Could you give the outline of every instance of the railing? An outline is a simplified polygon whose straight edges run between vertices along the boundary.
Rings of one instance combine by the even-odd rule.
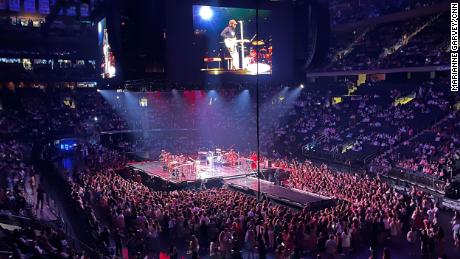
[[[397,43],[390,47],[386,49],[380,54],[379,58],[382,59],[390,55],[391,55],[401,48],[408,44],[411,39],[424,29],[429,26],[437,20],[440,16],[440,14],[438,14],[428,21],[422,25],[418,27],[415,31],[408,35],[404,35]]]
[[[312,160],[317,160],[328,163],[333,163],[338,164],[342,166],[345,166],[355,168],[361,168],[364,166],[363,161],[362,159],[350,158],[349,156],[334,152],[318,150],[314,150],[306,151],[308,150],[303,150],[303,155],[308,158]]]
[[[337,51],[332,59],[328,64],[328,65],[321,70],[326,71],[330,68],[338,61],[343,59],[354,50],[354,48],[358,43],[362,42],[369,31],[375,27],[371,26],[365,29],[359,36],[354,39],[352,43],[351,43],[344,49]]]
[[[54,213],[58,219],[58,223],[70,241],[77,249],[85,251],[91,258],[99,258],[104,253],[108,253],[104,249],[102,243],[96,238],[97,234],[95,229],[89,222],[89,218],[87,214],[72,197],[70,187],[54,165],[51,162],[42,160],[36,158],[35,166],[40,173],[44,188],[46,192],[49,206],[54,210]]]
[[[382,176],[384,176],[398,180],[405,181],[414,184],[421,185],[424,187],[432,189],[440,193],[444,193],[446,182],[438,179],[438,177],[434,175],[429,175],[402,168],[394,168]]]
[[[341,24],[332,27],[332,32],[344,32],[357,29],[366,26],[403,20],[412,19],[432,14],[440,13],[444,11],[448,11],[450,7],[449,3],[450,2],[446,1],[441,3],[422,8],[420,8],[408,11],[403,11],[395,13],[385,15],[373,18],[366,19],[354,22]]]
[[[73,236],[67,223],[62,220],[62,218],[58,217],[57,221],[50,221],[46,222],[41,220],[10,214],[0,214],[0,221],[7,222],[14,222],[14,224],[25,225],[29,226],[35,229],[41,229],[45,226],[54,229],[59,229],[63,231],[66,239],[72,247],[78,247],[85,251],[89,252],[92,254],[99,254],[100,252],[96,250],[87,244],[79,240],[74,236]],[[0,251],[0,259],[2,255],[7,255],[11,253],[7,251]],[[55,203],[48,201],[50,207]]]
[[[422,129],[418,129],[416,130],[414,135],[411,137],[405,140],[400,141],[396,143],[392,146],[389,149],[385,150],[378,151],[365,158],[365,162],[366,166],[370,162],[375,158],[380,158],[384,157],[388,155],[392,152],[396,150],[400,147],[402,143],[406,142],[410,142],[431,129],[438,126],[443,123],[452,115],[458,112],[456,111],[453,112],[446,115],[442,118],[436,121],[436,120],[433,122],[429,124],[431,125]],[[378,166],[374,165],[374,169],[377,169],[378,172],[383,172],[383,167],[379,169]]]

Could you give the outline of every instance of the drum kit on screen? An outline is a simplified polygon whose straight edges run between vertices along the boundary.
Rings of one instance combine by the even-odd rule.
[[[243,67],[247,68],[247,70],[257,72],[257,64],[259,64],[259,72],[264,73],[262,72],[267,72],[271,69],[272,65],[272,46],[267,46],[263,40],[259,40],[255,41],[252,41],[249,49],[249,53],[246,57],[244,61],[245,63]]]

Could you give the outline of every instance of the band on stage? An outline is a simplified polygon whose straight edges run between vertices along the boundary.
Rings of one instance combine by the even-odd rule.
[[[202,170],[214,171],[217,167],[222,166],[235,167],[240,164],[239,159],[239,154],[233,150],[225,151],[221,149],[217,149],[214,151],[205,151],[199,152],[195,155],[185,155],[181,154],[179,155],[172,154],[162,149],[159,159],[163,165],[163,170],[168,172],[172,179],[198,179],[197,174]]]
[[[200,151],[195,154],[188,155],[180,154],[175,154],[162,150],[158,160],[162,163],[164,173],[167,172],[171,180],[192,181],[216,177],[230,176],[236,172],[240,174],[250,175],[258,172],[258,167],[263,176],[262,178],[271,182],[278,183],[283,179],[286,174],[289,174],[291,169],[287,163],[281,159],[270,160],[264,157],[259,157],[256,152],[243,155],[231,149],[227,151],[222,149],[217,148],[213,150]],[[294,169],[300,166],[293,160]]]

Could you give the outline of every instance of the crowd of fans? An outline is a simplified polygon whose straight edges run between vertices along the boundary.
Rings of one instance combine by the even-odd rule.
[[[97,135],[104,131],[135,130],[139,133],[126,133],[122,135],[106,135],[103,140],[128,152],[148,152],[154,157],[163,149],[179,153],[194,153],[201,149],[216,148],[237,149],[243,152],[250,152],[256,149],[256,105],[249,93],[246,102],[237,102],[244,93],[224,91],[214,95],[198,91],[186,91],[182,93],[155,92],[146,94],[117,92],[101,93],[94,90],[57,90],[21,89],[14,92],[6,92],[0,115],[2,130],[5,134],[16,132],[38,136],[49,134],[74,134],[82,136]],[[297,90],[269,89],[262,94],[260,112],[260,152],[265,156],[279,158],[287,155],[299,157],[306,148],[315,153],[326,153],[352,160],[362,160],[374,153],[384,151],[409,139],[422,130],[430,126],[452,110],[456,97],[448,92],[446,84],[440,80],[417,84],[406,84],[402,87],[388,82],[368,82],[358,87],[354,95],[344,96],[349,86],[355,84],[350,81],[338,82],[326,90],[322,87],[312,87],[298,92],[298,97],[289,96]],[[149,107],[140,107],[137,102],[146,97]],[[407,102],[396,104],[399,99]],[[340,102],[334,101],[338,95]],[[457,150],[453,146],[452,155]]]
[[[6,142],[0,143],[0,172],[2,172],[0,176],[0,209],[10,211],[16,214],[26,216],[26,206],[27,204],[24,186],[26,175],[33,174],[33,169],[25,163],[26,159],[24,155],[30,148],[26,145],[12,140]]]
[[[416,130],[422,129],[430,125],[437,118],[441,118],[443,113],[449,110],[449,100],[445,95],[445,91],[440,87],[434,87],[430,85],[418,87],[417,93],[414,92],[405,96],[399,91],[395,89],[390,91],[390,98],[396,100],[399,98],[413,98],[409,103],[401,104],[395,104],[394,101],[381,106],[377,104],[371,105],[360,104],[357,113],[357,123],[342,130],[329,133],[326,139],[326,142],[342,145],[348,142],[353,142],[352,150],[356,152],[366,149],[368,152],[374,149],[371,147],[387,148],[412,136]]]
[[[334,26],[346,23],[350,23],[376,17],[383,16],[388,14],[413,10],[419,8],[428,7],[444,1],[440,0],[419,0],[415,1],[411,0],[393,1],[358,0],[349,1],[339,0],[330,1],[331,22]]]
[[[279,115],[261,117],[261,145],[264,156],[277,158],[275,166],[283,168],[289,175],[282,185],[334,198],[340,201],[334,207],[315,212],[307,209],[299,211],[273,204],[266,200],[260,203],[253,197],[227,189],[164,192],[151,189],[143,184],[141,178],[125,179],[117,173],[128,162],[124,156],[113,150],[97,145],[80,150],[86,167],[71,180],[73,197],[86,214],[108,251],[121,255],[125,249],[133,256],[156,254],[172,244],[171,251],[185,246],[191,256],[207,254],[216,257],[243,253],[264,255],[273,251],[280,259],[292,254],[316,253],[332,255],[339,253],[349,254],[360,248],[360,244],[369,245],[374,249],[388,243],[384,240],[397,240],[406,235],[410,243],[421,241],[421,254],[428,257],[444,255],[445,240],[444,229],[439,225],[438,209],[434,200],[426,194],[414,189],[410,192],[398,191],[378,178],[337,172],[324,165],[318,166],[308,162],[300,163],[281,158],[285,156],[293,158],[306,143],[313,143],[318,150],[341,153],[346,143],[352,143],[351,152],[367,152],[373,146],[386,149],[401,145],[378,162],[441,176],[447,175],[458,161],[458,115],[452,109],[456,97],[447,94],[438,84],[408,85],[406,90],[396,90],[392,84],[369,82],[358,88],[356,96],[345,97],[338,104],[332,99],[341,91],[331,88],[327,90],[306,89],[289,102],[291,91],[281,93],[277,90],[263,95],[262,113]],[[55,91],[48,93],[32,90],[33,94],[21,91],[10,94],[1,107],[9,112],[16,106],[15,113],[3,113],[0,123],[11,125],[1,134],[24,133],[24,128],[39,136],[66,130],[68,126],[76,128],[76,133],[87,134],[106,130],[141,129],[146,125],[129,123],[124,116],[128,111],[117,115],[126,105],[115,106],[95,91]],[[33,170],[26,165],[23,150],[26,146],[11,141],[1,143],[2,160],[0,167],[9,173],[3,178],[0,193],[2,207],[19,214],[26,205],[23,184],[26,175],[33,175]],[[57,254],[71,257],[76,254],[57,230],[44,228],[40,235],[34,236],[26,229],[9,233],[9,246],[23,254],[32,253]],[[207,107],[193,113],[198,119],[203,113],[219,123],[211,129],[228,132],[235,123],[251,119],[252,111],[220,108],[217,100],[205,98]],[[160,121],[167,123],[178,118],[165,112],[171,99],[162,99],[165,103],[154,116]],[[124,152],[146,143],[148,147],[150,138],[144,135],[135,142],[125,141]],[[174,143],[167,147],[189,148],[191,152],[204,143],[185,145]],[[241,112],[237,122],[218,115]],[[175,122],[171,124],[157,124],[160,128],[169,125],[177,131],[186,124]],[[442,119],[447,112],[451,114],[432,127],[432,119]],[[255,126],[250,123],[242,126],[243,130]],[[180,111],[189,109],[194,105],[184,105]],[[405,153],[403,147],[410,147],[411,152]],[[152,148],[165,148],[165,143]],[[232,94],[222,94],[226,98],[232,98]],[[168,136],[162,136],[163,141],[168,142]],[[191,143],[186,137],[180,141]],[[191,134],[190,139],[200,139]]]
[[[43,210],[44,196],[43,188],[37,183],[35,171],[28,161],[31,149],[30,145],[23,142],[18,142],[14,140],[0,142],[0,214],[3,220],[6,218],[11,218],[13,222],[5,221],[2,222],[7,224],[0,227],[0,250],[10,252],[2,255],[9,255],[15,258],[29,258],[33,257],[50,258],[76,258],[83,255],[78,254],[73,246],[67,239],[67,237],[61,229],[54,226],[49,226],[39,223],[35,218],[39,210]],[[11,227],[5,227],[9,223]]]
[[[395,85],[384,83],[375,83],[369,82],[359,87],[355,95],[347,96],[340,96],[341,101],[337,103],[333,102],[334,93],[330,93],[310,91],[303,92],[291,110],[284,117],[275,128],[275,144],[283,154],[297,155],[302,153],[302,149],[310,154],[323,153],[340,156],[353,160],[362,160],[372,154],[386,150],[410,138],[420,131],[430,126],[451,111],[456,100],[455,96],[446,91],[448,87],[442,82],[435,83],[429,82],[418,85],[405,84],[405,88],[399,88]]]
[[[11,251],[12,258],[90,258],[84,256],[84,254],[77,252],[73,246],[69,243],[65,234],[61,230],[57,230],[54,228],[41,225],[38,226],[25,224],[23,228],[16,229],[11,231],[1,229],[2,237],[2,244],[0,247],[6,249],[2,251]]]
[[[97,133],[106,130],[111,130],[128,129],[127,123],[118,115],[101,95],[93,89],[88,90],[80,89],[77,91],[70,89],[27,89],[0,89],[1,93],[0,102],[2,104],[0,114],[0,124],[6,126],[1,129],[6,134],[15,132],[20,133],[25,136],[44,136],[48,134],[66,135],[70,134],[79,135],[88,135]]]
[[[0,134],[4,135],[9,134],[17,133],[24,129],[24,125],[22,125],[22,123],[15,118],[19,117],[15,115],[16,114],[11,115],[4,112],[0,110]]]
[[[332,38],[328,56],[329,57],[322,67],[315,69],[319,71],[332,71],[365,70],[408,67],[417,67],[447,65],[449,64],[449,43],[448,30],[449,16],[445,13],[435,15],[431,15],[373,25],[344,32],[342,31],[335,32]]]
[[[26,223],[7,228],[0,227],[0,251],[10,251],[13,258],[82,258],[62,229],[36,222],[33,218],[35,212],[44,208],[44,188],[35,182],[36,172],[29,162],[32,145],[24,140],[30,139],[51,141],[62,136],[77,136],[89,140],[99,139],[117,148],[120,152],[99,144],[81,144],[77,150],[81,158],[78,172],[67,172],[72,198],[104,247],[100,252],[121,257],[128,254],[130,258],[155,257],[166,251],[172,259],[185,251],[191,259],[207,254],[212,258],[239,258],[243,256],[264,258],[270,253],[279,259],[310,254],[332,258],[338,254],[349,255],[370,246],[371,258],[384,247],[382,258],[390,259],[391,246],[405,239],[411,247],[411,251],[425,258],[446,257],[447,235],[452,233],[455,247],[460,247],[460,214],[456,212],[448,230],[441,220],[441,212],[434,197],[415,188],[400,190],[377,177],[342,172],[298,158],[305,154],[324,153],[346,157],[351,172],[351,159],[361,160],[380,153],[371,163],[371,172],[384,173],[396,168],[411,173],[433,176],[450,182],[460,167],[460,119],[457,96],[447,92],[447,84],[440,79],[415,84],[397,85],[390,82],[367,82],[358,87],[351,80],[343,79],[328,87],[319,84],[308,87],[265,87],[260,96],[260,118],[256,117],[257,108],[253,91],[235,91],[236,87],[217,91],[178,91],[141,93],[52,87],[17,88],[10,82],[0,89],[0,214],[28,219]],[[259,202],[255,197],[226,188],[191,190],[159,191],[144,183],[144,179],[134,172],[128,176],[120,173],[127,164],[126,152],[150,152],[153,158],[163,149],[177,153],[195,153],[202,148],[211,149],[216,147],[248,153],[260,147],[261,155],[286,173],[286,177],[274,181],[286,187],[330,197],[338,201],[331,207],[315,211],[307,207],[298,210],[272,203],[266,196]],[[447,65],[449,61],[448,15],[441,13],[361,27],[345,35],[334,35],[328,61],[320,71],[336,71]],[[332,24],[336,25],[437,4],[440,0],[396,1],[336,1],[331,4]],[[48,64],[1,63],[0,70],[20,76],[20,81],[50,81],[95,78],[96,68],[91,62],[81,66],[55,68]],[[15,30],[35,31],[30,23],[29,28],[11,28]]]
[[[444,36],[449,34],[448,29],[449,17],[446,13],[438,17],[432,18],[435,20],[418,33],[409,39],[404,37],[400,43],[403,46],[390,55],[381,60],[379,66],[383,68],[406,67],[418,67],[444,65],[449,64],[448,56],[449,40]]]
[[[374,251],[386,241],[399,242],[405,237],[410,244],[421,243],[420,252],[423,258],[442,257],[445,253],[445,229],[440,225],[438,208],[432,197],[414,188],[409,192],[399,191],[377,178],[337,172],[324,165],[318,166],[309,162],[299,163],[279,160],[277,164],[284,164],[290,178],[282,183],[288,187],[299,189],[336,198],[339,202],[331,208],[315,211],[306,208],[299,211],[271,203],[265,199],[259,203],[255,197],[227,189],[192,190],[187,191],[179,190],[170,192],[156,191],[144,185],[140,177],[133,175],[122,177],[117,170],[118,166],[110,166],[96,170],[89,169],[78,175],[72,185],[74,196],[81,206],[92,213],[92,217],[100,231],[100,238],[117,255],[128,252],[130,256],[153,256],[170,248],[171,255],[177,254],[177,249],[184,249],[193,259],[201,255],[209,255],[213,258],[241,258],[243,253],[249,256],[256,254],[263,258],[269,253],[274,253],[278,259],[308,253],[315,253],[331,256],[338,254],[348,254],[367,245]],[[454,222],[460,221],[457,214]],[[386,253],[390,253],[392,249],[385,249]]]
[[[460,123],[458,111],[454,111],[439,123],[427,129],[413,139],[403,142],[398,148],[391,152],[383,155],[378,158],[375,163],[383,166],[383,171],[387,171],[394,167],[406,169],[409,172],[430,175],[442,180],[449,180],[456,175],[460,165],[459,127]]]
[[[279,160],[275,163],[289,172],[289,179],[281,183],[286,186],[335,198],[341,201],[334,207],[315,212],[306,209],[297,211],[265,201],[259,204],[254,197],[226,189],[214,189],[202,191],[180,191],[168,192],[154,191],[143,185],[140,178],[126,179],[116,173],[124,166],[126,159],[116,152],[99,146],[94,146],[84,154],[87,169],[76,176],[72,184],[73,196],[88,214],[95,227],[100,229],[99,238],[119,256],[126,248],[132,256],[155,254],[171,244],[174,252],[174,246],[184,246],[193,258],[206,252],[215,257],[237,255],[243,253],[264,255],[269,252],[274,252],[279,259],[293,254],[316,253],[331,255],[339,253],[348,254],[367,242],[374,249],[387,238],[395,241],[406,235],[409,243],[421,242],[421,254],[429,258],[434,255],[443,257],[445,242],[445,231],[440,225],[437,205],[428,195],[413,188],[410,193],[398,191],[378,178],[336,172],[324,165],[318,166],[308,162],[301,163]],[[8,233],[8,243],[19,257],[34,254],[74,257],[76,253],[66,242],[63,234],[50,228],[43,228],[39,234],[28,228]],[[9,193],[13,185],[13,197],[7,199],[14,202],[1,203],[14,210],[18,206],[21,195],[20,187],[21,179],[32,170],[23,164],[20,150],[25,147],[12,142],[2,146],[2,156],[11,173],[5,182]],[[460,218],[456,215],[454,227],[460,224]],[[459,242],[454,231],[454,241]]]

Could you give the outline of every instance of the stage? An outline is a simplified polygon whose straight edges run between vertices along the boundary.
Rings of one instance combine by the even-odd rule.
[[[207,73],[210,75],[220,75],[225,74],[244,75],[258,75],[256,74],[263,75],[270,75],[272,71],[256,72],[252,71],[252,72],[245,69],[231,70],[220,68],[206,68],[200,70]]]
[[[164,170],[164,163],[157,161],[147,161],[127,164],[129,168],[142,172],[149,177],[159,179],[162,181],[174,184],[199,184],[207,180],[216,180],[230,188],[250,194],[257,195],[258,185],[257,178],[253,177],[257,174],[250,170],[244,170],[238,167],[220,166],[200,166],[193,175],[185,175],[185,177],[179,177],[173,176],[166,170]],[[280,186],[268,181],[260,180],[260,192],[266,197],[275,202],[299,208],[308,207],[312,209],[318,209],[332,206],[336,202],[331,198],[300,190],[293,189]]]
[[[335,202],[331,198],[316,194],[300,190],[283,187],[268,181],[260,180],[260,192],[268,198],[280,203],[302,208],[306,206],[312,208],[323,208],[332,206]],[[258,188],[257,178],[253,177],[242,177],[244,178],[231,179],[225,180],[225,185],[229,186],[229,187],[256,195]]]
[[[215,165],[213,167],[207,166],[201,166],[197,169],[196,173],[190,174],[186,174],[182,177],[176,177],[171,175],[168,171],[163,168],[163,163],[159,161],[147,161],[145,162],[133,163],[127,164],[130,168],[141,171],[150,176],[160,178],[165,181],[177,184],[185,182],[195,182],[203,180],[214,179],[228,179],[233,178],[250,176],[256,174],[252,171],[244,170],[238,167],[231,167],[227,166]]]

